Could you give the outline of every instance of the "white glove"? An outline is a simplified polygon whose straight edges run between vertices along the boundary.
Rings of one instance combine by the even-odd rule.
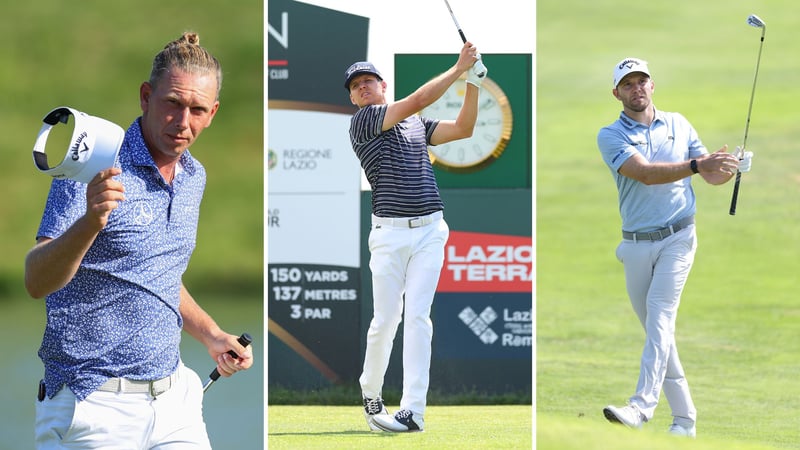
[[[754,155],[752,151],[744,151],[738,145],[734,154],[739,158],[738,171],[744,173],[751,171],[752,159]]]
[[[470,69],[468,70],[466,82],[470,83],[479,88],[480,88],[483,80],[488,72],[488,70],[480,58],[478,54],[478,58]]]

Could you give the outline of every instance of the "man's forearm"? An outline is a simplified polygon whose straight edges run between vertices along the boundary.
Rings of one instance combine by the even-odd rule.
[[[183,329],[195,339],[207,347],[211,346],[211,342],[223,332],[220,328],[207,312],[200,307],[185,287],[181,284],[180,297],[180,304],[179,309],[184,322]]]
[[[456,119],[456,126],[460,129],[464,130],[467,136],[468,137],[472,135],[478,116],[478,108],[479,88],[469,83],[465,83],[466,86],[466,90],[463,104]]]
[[[417,101],[425,107],[427,107],[441,97],[446,91],[458,78],[462,72],[459,72],[456,66],[452,66],[451,68],[419,87],[412,95],[417,97]]]
[[[64,234],[55,239],[41,239],[34,248],[30,250],[25,259],[25,285],[28,292],[33,298],[41,298],[64,287],[74,276],[78,269],[83,258],[99,233],[82,219],[78,219]]]

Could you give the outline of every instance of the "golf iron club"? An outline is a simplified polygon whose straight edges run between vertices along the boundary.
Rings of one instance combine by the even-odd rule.
[[[453,12],[448,0],[444,0],[447,8],[458,31],[463,43],[468,42]],[[481,60],[480,54],[477,55],[477,60],[474,64],[475,75],[481,77],[485,75],[486,69]]]
[[[754,96],[761,56],[766,30],[766,23],[755,14],[751,14],[747,19],[747,25],[762,29],[760,41],[758,56],[753,84],[750,99],[743,142],[741,148],[742,152],[746,151],[746,143],[748,135],[749,127]],[[735,215],[741,178],[741,172],[737,170],[733,192],[729,212],[730,215]],[[739,155],[740,159],[744,155]]]
[[[209,377],[203,386],[203,392],[205,393],[212,384],[220,377],[220,373],[218,371],[216,367],[215,367],[209,376]],[[249,334],[245,332],[236,340],[243,346],[246,347],[252,343],[252,338]],[[232,350],[228,350],[228,354],[234,358],[239,358],[238,354]]]

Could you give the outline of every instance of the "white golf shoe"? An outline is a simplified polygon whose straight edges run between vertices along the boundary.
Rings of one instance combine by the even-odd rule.
[[[384,431],[374,424],[374,418],[380,416],[384,416],[391,418],[388,411],[385,407],[382,397],[378,396],[372,399],[364,397],[363,399],[364,411],[364,416],[371,431]]]
[[[609,405],[602,410],[607,420],[613,423],[619,423],[631,428],[640,428],[645,421],[645,417],[637,407],[633,405],[629,405],[622,407],[617,407]]]
[[[377,415],[373,417],[373,423],[378,427],[384,431],[391,432],[421,432],[424,428],[424,421],[422,416],[411,412],[410,410],[401,410],[392,415]]]
[[[670,434],[678,436],[684,436],[692,438],[696,438],[696,428],[694,425],[690,428],[684,427],[674,422],[670,427],[668,431]]]

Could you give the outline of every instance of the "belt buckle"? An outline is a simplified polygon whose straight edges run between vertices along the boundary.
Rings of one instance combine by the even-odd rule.
[[[152,397],[155,398],[164,393],[171,388],[172,381],[170,377],[163,379],[149,382],[149,392]],[[161,386],[157,391],[156,387],[156,383],[161,383],[167,381],[170,383],[165,389]]]
[[[422,218],[418,217],[414,218],[408,219],[408,227],[411,228],[416,228],[422,226]]]
[[[150,381],[149,384],[149,392],[151,396],[155,398],[163,392],[157,393],[155,389],[155,385],[156,381]]]

